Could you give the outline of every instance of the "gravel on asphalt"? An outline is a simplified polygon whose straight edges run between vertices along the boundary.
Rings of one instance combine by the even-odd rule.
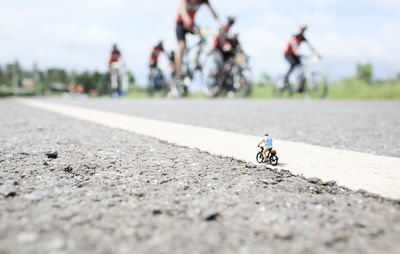
[[[316,179],[306,179],[284,170],[249,164],[229,158],[222,157],[160,141],[152,138],[102,126],[31,108],[5,100],[0,101],[0,253],[222,253],[400,253],[400,203],[384,199],[368,193],[350,191],[331,182],[326,183]]]

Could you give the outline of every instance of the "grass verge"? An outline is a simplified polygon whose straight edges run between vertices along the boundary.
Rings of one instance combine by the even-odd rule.
[[[380,82],[368,83],[360,80],[354,79],[345,79],[341,81],[333,84],[329,88],[328,99],[383,99],[400,100],[400,81],[394,81]]]
[[[394,100],[400,100],[400,81],[393,81],[377,82],[369,83],[361,80],[355,79],[344,79],[328,86],[327,99],[352,99],[373,100],[377,99]],[[261,98],[265,99],[270,98],[274,98],[273,85],[264,85],[256,82],[253,86],[252,98]],[[295,93],[291,98],[298,99],[305,97],[301,94]],[[285,92],[278,98],[290,98],[289,94]],[[319,97],[313,96],[311,93],[311,98],[317,98]]]

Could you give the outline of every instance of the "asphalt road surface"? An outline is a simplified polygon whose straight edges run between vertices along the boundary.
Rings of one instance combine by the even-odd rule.
[[[228,158],[215,156],[197,150],[177,146],[151,138],[82,121],[15,103],[9,100],[0,100],[0,253],[261,253],[400,253],[400,203],[363,193],[350,191],[333,183],[325,183],[293,175],[287,171],[278,171],[261,166],[256,166]],[[210,121],[210,126],[224,129],[241,120],[230,114],[221,119],[222,111],[212,110],[214,104],[228,110],[231,106],[245,121],[250,121],[240,109],[242,104],[253,106],[275,104],[280,102],[218,101],[170,101],[140,102],[120,101],[67,102],[74,104],[90,104],[95,108],[106,107],[146,116],[172,121],[174,117],[179,121],[193,124]],[[387,137],[396,134],[396,126],[385,127]],[[359,143],[355,150],[368,151],[368,146]],[[399,120],[392,117],[384,121],[392,124]],[[168,117],[174,107],[178,110],[175,116]],[[321,107],[303,106],[323,112]],[[328,137],[322,144],[329,147]],[[330,117],[320,112],[320,117]],[[388,108],[394,104],[384,103]]]
[[[80,106],[161,120],[207,127],[254,135],[262,137],[264,131],[268,130],[273,138],[300,142],[334,148],[364,152],[372,154],[400,157],[400,102],[390,101],[336,101],[272,100],[179,100],[175,101],[167,100],[99,100],[52,100],[53,102],[64,103],[70,105]]]

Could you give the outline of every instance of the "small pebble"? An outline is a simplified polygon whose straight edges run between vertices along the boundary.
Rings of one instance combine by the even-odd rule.
[[[54,150],[50,150],[52,151],[48,151],[46,154],[47,157],[51,159],[55,159],[58,158],[58,151]]]
[[[157,207],[153,207],[152,212],[152,213],[155,217],[157,215],[161,215],[162,213],[162,212],[161,208]]]
[[[316,184],[320,183],[322,181],[318,178],[314,177],[310,178],[307,179],[307,180],[309,183]]]
[[[209,210],[204,211],[202,215],[202,218],[207,221],[209,221],[216,220],[219,215],[220,217],[220,213],[215,210],[211,209],[207,209]]]
[[[64,171],[69,173],[72,172],[73,169],[71,165],[68,165],[65,169],[64,167]]]

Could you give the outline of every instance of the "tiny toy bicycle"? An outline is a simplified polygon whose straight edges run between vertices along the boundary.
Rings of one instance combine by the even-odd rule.
[[[267,157],[267,159],[268,160],[264,161],[263,150],[264,152],[264,147],[261,146],[260,149],[261,149],[257,154],[256,159],[258,163],[267,163],[269,162],[272,166],[276,166],[278,164],[278,160],[277,151],[275,150],[271,150],[271,151]]]

